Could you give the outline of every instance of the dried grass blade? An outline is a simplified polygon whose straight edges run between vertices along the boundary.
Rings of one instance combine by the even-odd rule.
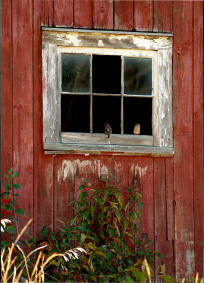
[[[32,220],[33,219],[30,219],[23,228],[17,237],[14,243],[15,246],[16,244],[19,240],[29,225],[31,224]]]
[[[31,280],[28,267],[27,263],[27,259],[24,252],[20,247],[21,246],[17,245],[16,246],[21,252],[23,256],[24,260],[27,273],[27,274],[29,281],[30,283],[31,281]]]
[[[33,271],[31,275],[31,279],[33,279],[34,274],[36,273],[37,276],[37,274],[38,266],[41,258],[42,256],[42,252],[40,252],[37,258],[35,265],[33,269]]]

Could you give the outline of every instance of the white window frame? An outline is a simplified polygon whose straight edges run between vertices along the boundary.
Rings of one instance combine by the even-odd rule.
[[[161,156],[170,156],[174,154],[173,143],[172,114],[172,35],[168,34],[147,34],[124,32],[91,31],[63,29],[43,28],[42,48],[43,100],[43,143],[44,149],[46,154],[69,153],[89,153],[110,152],[114,154],[139,154]],[[61,53],[92,54],[107,55],[116,55],[128,57],[141,57],[152,58],[152,98],[145,99],[152,99],[152,136],[132,135],[118,135],[112,134],[109,139],[104,134],[82,133],[67,133],[61,132]]]

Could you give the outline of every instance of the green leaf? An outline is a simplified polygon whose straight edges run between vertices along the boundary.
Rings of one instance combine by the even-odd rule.
[[[4,210],[12,212],[12,209],[10,205],[6,204],[2,204],[2,207]]]
[[[137,205],[140,207],[143,207],[143,203],[141,201],[137,201]]]
[[[24,215],[24,210],[21,208],[19,208],[15,210],[15,213],[19,215]]]
[[[134,283],[135,281],[130,277],[126,277],[125,279],[126,283]]]
[[[14,217],[13,217],[12,221],[15,222],[19,222],[18,218]]]
[[[12,225],[8,225],[7,227],[6,225],[5,231],[12,234],[16,233],[16,230],[14,226]]]
[[[8,179],[9,179],[9,176],[6,174],[3,175]]]
[[[9,243],[7,240],[3,240],[2,242],[1,240],[1,246],[5,248],[11,245]]]
[[[84,198],[89,194],[85,191],[81,193],[79,197],[79,201],[83,201],[84,199]]]
[[[9,185],[5,184],[4,186],[7,192],[8,192],[12,189],[11,188]]]
[[[17,177],[18,176],[18,172],[14,172],[12,176],[13,179]]]
[[[12,187],[17,190],[21,189],[21,185],[19,184],[12,184]]]
[[[108,233],[110,237],[113,237],[114,234],[114,230],[110,228],[108,228]]]
[[[137,228],[136,224],[131,224],[132,231],[136,234],[137,232]]]
[[[9,194],[8,192],[4,192],[1,194],[1,198],[5,200],[5,198],[6,200]]]
[[[48,227],[47,226],[43,226],[43,230],[41,234],[44,236],[47,236],[48,232]]]
[[[17,196],[21,196],[18,194],[14,194],[14,196],[19,197]]]
[[[78,191],[80,191],[85,188],[85,185],[80,185],[78,189]]]
[[[162,279],[166,282],[169,283],[176,283],[175,277],[174,279],[172,276],[166,275],[162,275],[158,277]]]

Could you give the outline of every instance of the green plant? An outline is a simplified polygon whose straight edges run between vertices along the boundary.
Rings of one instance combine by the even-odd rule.
[[[67,247],[71,247],[75,242],[86,250],[87,254],[82,255],[80,259],[74,260],[71,264],[66,265],[61,260],[53,261],[53,268],[49,273],[57,280],[65,281],[67,280],[91,282],[104,282],[111,281],[118,282],[136,280],[143,283],[148,277],[148,273],[144,266],[144,259],[146,258],[150,265],[153,263],[156,253],[150,249],[147,234],[143,239],[139,239],[137,232],[137,225],[140,220],[142,203],[138,185],[135,185],[131,188],[121,189],[105,180],[99,180],[95,185],[83,184],[79,187],[77,199],[69,204],[74,210],[74,218],[68,223],[63,223],[62,227],[58,233],[50,232],[44,227],[43,234],[47,239],[48,246],[44,252],[49,254],[58,250],[62,251]]]
[[[18,175],[18,172],[13,171],[13,168],[9,170],[4,175],[5,179],[1,181],[4,188],[4,189],[1,193],[1,219],[6,218],[10,220],[15,225],[11,224],[10,224],[6,226],[4,231],[8,233],[11,236],[17,232],[18,234],[18,226],[19,216],[24,214],[24,210],[21,208],[16,208],[17,200],[19,196],[19,190],[21,189],[21,185],[15,182]],[[1,240],[1,245],[6,246],[10,244],[7,240],[3,240],[2,242]]]

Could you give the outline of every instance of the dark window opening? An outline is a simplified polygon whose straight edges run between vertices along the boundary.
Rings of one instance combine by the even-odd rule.
[[[97,55],[92,55],[92,76],[90,76],[91,71],[90,56],[77,54],[62,54],[62,91],[72,92],[70,93],[90,92],[90,87],[92,84],[92,101],[90,95],[66,94],[61,94],[61,130],[64,132],[90,133],[90,119],[92,119],[92,125],[93,133],[104,133],[104,124],[109,123],[112,128],[112,134],[123,134],[133,135],[138,133],[134,131],[135,125],[138,124],[140,128],[139,135],[152,135],[152,98],[148,97],[152,92],[152,58],[124,57],[124,68],[122,68],[121,62],[121,56]],[[147,97],[122,97],[121,84],[121,73],[123,69],[124,71],[122,78],[124,81],[124,90],[126,94],[135,95],[147,95]],[[92,106],[92,114],[90,110],[90,101]],[[98,96],[97,93],[107,94]],[[120,107],[123,100],[123,108]],[[113,95],[118,94],[119,96]]]
[[[94,96],[93,99],[93,132],[96,133],[104,133],[104,125],[105,123],[109,123],[111,125],[113,134],[119,134],[121,133],[120,126],[120,121],[121,117],[120,113],[121,105],[121,99],[120,97],[116,97],[110,96],[109,97],[105,96],[106,97],[98,96]]]
[[[93,85],[93,93],[101,93],[120,94],[121,92],[121,56],[99,55],[93,55],[92,69]]]
[[[147,98],[135,98],[125,97],[124,100],[124,134],[133,134],[133,131],[135,124],[140,124],[140,134],[143,135],[152,135],[152,100],[151,98],[145,99]]]
[[[61,98],[61,128],[62,132],[82,132],[89,133],[90,131],[90,99],[89,95],[62,95]]]

